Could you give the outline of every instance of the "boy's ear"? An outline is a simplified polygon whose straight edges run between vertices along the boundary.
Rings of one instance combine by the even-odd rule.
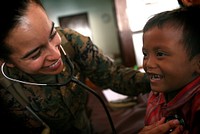
[[[199,75],[200,73],[200,54],[195,58],[197,58],[197,62],[196,63],[197,69],[196,70]]]
[[[191,6],[193,4],[193,0],[181,0],[184,6]]]

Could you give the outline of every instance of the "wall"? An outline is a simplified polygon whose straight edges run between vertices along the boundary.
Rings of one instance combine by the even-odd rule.
[[[116,21],[114,17],[114,12],[112,0],[42,0],[44,6],[51,20],[55,22],[55,26],[59,25],[58,17],[63,16],[71,15],[80,13],[87,12],[88,14],[89,23],[92,31],[92,39],[94,43],[95,44],[100,48],[102,49],[105,54],[111,57],[115,54],[119,54],[120,53],[118,40],[117,31]],[[108,21],[104,21],[103,17],[105,14],[109,16],[110,17]]]

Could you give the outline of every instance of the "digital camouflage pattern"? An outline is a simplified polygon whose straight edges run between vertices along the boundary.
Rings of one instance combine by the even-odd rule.
[[[115,65],[113,61],[102,53],[92,42],[89,38],[81,35],[73,30],[57,28],[57,30],[61,37],[62,41],[62,45],[69,56],[74,66],[74,77],[82,81],[86,78],[88,78],[97,85],[103,88],[110,88],[116,92],[132,96],[138,95],[140,93],[146,93],[150,91],[150,85],[145,75],[131,68]],[[21,96],[23,96],[27,101],[29,106],[50,128],[52,133],[62,134],[63,133],[67,133],[90,134],[90,122],[86,112],[87,96],[88,92],[76,84],[72,82],[64,86],[38,86],[22,84],[11,82],[13,87],[20,87]],[[37,133],[41,132],[43,128],[41,123],[15,99],[11,93],[1,83],[0,88],[0,92],[1,116],[7,117],[12,120],[7,125],[15,124],[12,127],[17,130],[19,130],[23,133]],[[9,77],[25,81],[43,83],[63,83],[68,78],[69,70],[64,57],[63,57],[66,67],[61,73],[55,76],[47,75],[43,76],[39,75],[30,76],[15,68],[5,67],[5,72]],[[9,116],[5,116],[8,114],[9,112]]]

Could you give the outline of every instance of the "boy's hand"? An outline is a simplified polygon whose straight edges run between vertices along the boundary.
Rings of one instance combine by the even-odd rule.
[[[179,121],[177,119],[173,120],[171,120],[165,123],[165,118],[162,118],[161,120],[154,124],[147,126],[146,126],[138,133],[141,134],[164,134],[168,133],[173,134],[183,134],[183,130],[183,126],[179,124]],[[171,130],[173,129],[173,130],[171,133],[170,130]],[[186,131],[184,134],[187,134]]]

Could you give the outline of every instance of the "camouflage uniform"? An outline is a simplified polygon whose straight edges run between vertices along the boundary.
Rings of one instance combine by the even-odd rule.
[[[122,66],[115,65],[112,60],[107,57],[91,42],[90,38],[81,35],[69,29],[56,28],[61,37],[62,41],[62,45],[67,53],[68,53],[74,66],[74,76],[78,79],[82,81],[87,77],[94,83],[103,88],[110,88],[117,92],[129,95],[136,95],[140,93],[145,93],[150,91],[149,83],[147,80],[145,75],[130,68],[126,68]],[[13,87],[16,84],[20,85],[20,92],[22,92],[31,109],[51,128],[51,132],[60,134],[65,133],[80,133],[90,134],[90,122],[86,112],[87,94],[89,93],[76,84],[72,82],[64,86],[36,86],[11,82]],[[11,119],[9,125],[14,124],[13,129],[24,131],[31,130],[27,133],[38,133],[43,129],[41,123],[14,98],[5,88],[1,82],[0,88],[1,110],[1,115],[6,115],[9,113],[8,119]],[[4,67],[5,73],[10,77],[25,81],[44,83],[61,83],[65,82],[66,78],[69,74],[69,70],[67,67],[59,74],[55,76],[47,75],[43,76],[39,75],[34,75],[30,76],[15,68]],[[65,62],[65,58],[63,58],[64,64],[67,66]],[[23,123],[27,127],[21,127]]]

